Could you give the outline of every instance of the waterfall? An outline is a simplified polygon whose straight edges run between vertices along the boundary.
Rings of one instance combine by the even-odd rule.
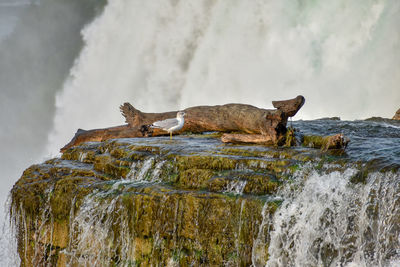
[[[54,153],[70,139],[78,128],[99,128],[124,123],[118,109],[119,104],[128,101],[141,110],[152,112],[180,109],[195,105],[208,105],[235,102],[247,103],[262,107],[270,107],[271,100],[291,98],[301,93],[308,100],[298,117],[307,119],[330,116],[338,116],[349,119],[377,116],[392,117],[400,102],[400,92],[397,87],[400,82],[400,36],[396,26],[400,24],[400,2],[395,0],[319,1],[292,1],[288,0],[250,1],[213,0],[194,1],[162,0],[156,1],[117,0],[109,2],[102,14],[82,31],[85,45],[61,91],[57,94],[54,127],[49,136],[48,152]]]
[[[269,258],[266,266],[272,267],[279,266],[398,266],[400,249],[400,230],[398,222],[400,218],[400,173],[371,173],[368,177],[366,183],[352,183],[351,179],[355,174],[355,170],[347,169],[342,172],[333,172],[325,175],[306,168],[296,174],[294,183],[286,186],[281,193],[284,201],[272,220],[273,230],[270,235]]]

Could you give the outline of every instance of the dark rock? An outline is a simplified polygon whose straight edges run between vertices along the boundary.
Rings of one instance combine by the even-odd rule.
[[[340,121],[341,120],[340,117],[325,117],[317,119],[319,120],[323,120],[336,121]]]

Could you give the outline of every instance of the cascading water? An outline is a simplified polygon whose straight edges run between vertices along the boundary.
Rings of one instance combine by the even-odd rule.
[[[134,239],[129,230],[129,219],[133,214],[128,214],[128,210],[121,205],[119,198],[113,198],[110,202],[106,199],[102,199],[102,194],[98,193],[87,197],[84,201],[78,213],[71,218],[72,222],[71,224],[70,243],[67,250],[64,253],[70,257],[68,264],[73,266],[77,264],[81,266],[100,266],[106,262],[111,262],[118,249],[121,259],[118,266],[130,266],[133,264],[125,261],[125,259],[133,258],[134,252]],[[115,227],[119,228],[120,236],[114,236]]]
[[[400,231],[398,222],[400,218],[400,185],[399,181],[400,173],[373,173],[368,176],[365,184],[355,184],[350,181],[356,171],[350,168],[342,172],[334,172],[327,174],[320,173],[312,169],[305,168],[295,176],[295,183],[287,185],[281,192],[283,201],[272,222],[273,230],[270,235],[269,256],[266,266],[397,266],[400,262]]]

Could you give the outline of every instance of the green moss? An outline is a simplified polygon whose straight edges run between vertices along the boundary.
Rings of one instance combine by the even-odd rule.
[[[295,164],[288,167],[288,168],[292,174],[299,170],[300,169],[300,165],[299,164]]]
[[[54,189],[50,194],[50,205],[55,219],[60,220],[66,220],[69,216],[73,200],[81,199],[92,191],[89,187],[84,187],[81,185],[93,183],[97,180],[93,178],[83,177],[72,177],[70,178],[61,179],[55,183]]]
[[[247,166],[256,171],[262,172],[267,171],[273,172],[277,175],[278,175],[283,172],[286,171],[287,167],[290,166],[291,162],[290,160],[280,159],[282,160],[247,160],[244,162],[246,167]]]
[[[115,178],[125,178],[130,171],[130,167],[125,166],[129,164],[128,162],[123,162],[125,163],[121,164],[121,161],[116,160],[112,160],[114,159],[108,155],[97,155],[95,158],[94,165],[93,163],[93,168],[97,171],[110,175]]]
[[[139,151],[134,151],[129,155],[129,159],[133,161],[137,161],[144,160],[150,155],[148,153]]]
[[[309,147],[312,148],[320,148],[323,150],[327,150],[329,145],[330,140],[330,136],[319,136],[310,135],[306,136],[303,136],[303,140],[302,142],[303,146]]]
[[[136,145],[132,145],[127,148],[131,151],[144,152],[150,152],[154,154],[160,154],[160,148],[155,146],[145,146],[147,145],[140,146]]]
[[[66,160],[80,161],[86,163],[93,163],[95,156],[99,152],[92,147],[78,146],[80,147],[74,147],[69,149],[62,154],[61,159]]]
[[[218,152],[218,154],[228,155],[232,155],[246,157],[262,157],[268,152],[262,151],[258,151],[246,149],[232,148],[225,148]]]
[[[270,176],[260,175],[256,175],[248,177],[246,185],[243,192],[247,194],[258,194],[256,195],[272,194],[276,192],[278,188],[279,184],[277,180]]]
[[[285,137],[285,141],[283,146],[286,147],[290,147],[295,146],[297,145],[296,141],[295,130],[294,128],[289,127],[286,132]]]
[[[189,169],[181,172],[179,174],[178,182],[180,187],[191,189],[198,189],[205,188],[208,181],[213,175],[213,171],[206,169]]]
[[[226,179],[226,177],[214,177],[208,181],[207,184],[207,188],[212,192],[223,192],[227,187],[229,183],[229,179]]]
[[[236,161],[232,159],[224,157],[201,156],[175,156],[176,164],[179,170],[181,171],[189,169],[200,169],[221,170],[225,170],[234,169],[236,165]]]
[[[114,148],[112,148],[110,152],[110,155],[115,158],[117,159],[126,158],[129,156],[129,152],[125,149],[118,147]]]

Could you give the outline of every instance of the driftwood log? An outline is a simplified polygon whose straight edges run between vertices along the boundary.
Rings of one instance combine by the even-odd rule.
[[[250,105],[240,104],[231,104],[212,106],[196,106],[185,109],[186,114],[184,127],[177,133],[186,132],[199,133],[208,131],[231,132],[239,132],[243,134],[234,135],[237,142],[252,142],[259,139],[265,140],[264,144],[275,144],[280,137],[286,133],[286,126],[288,117],[293,117],[303,105],[305,101],[304,96],[297,96],[296,98],[283,101],[273,101],[274,110],[262,109]],[[120,108],[121,111],[126,120],[127,125],[118,126],[109,128],[89,130],[87,131],[79,129],[71,141],[60,150],[63,152],[69,148],[80,144],[84,142],[95,141],[104,141],[109,139],[154,136],[164,135],[168,133],[158,129],[154,129],[149,127],[153,122],[176,117],[177,111],[173,111],[164,113],[145,113],[138,110],[128,103],[124,103]]]
[[[264,145],[272,145],[276,144],[277,140],[274,136],[261,134],[236,134],[226,133],[221,136],[221,141],[225,143],[250,143]]]

